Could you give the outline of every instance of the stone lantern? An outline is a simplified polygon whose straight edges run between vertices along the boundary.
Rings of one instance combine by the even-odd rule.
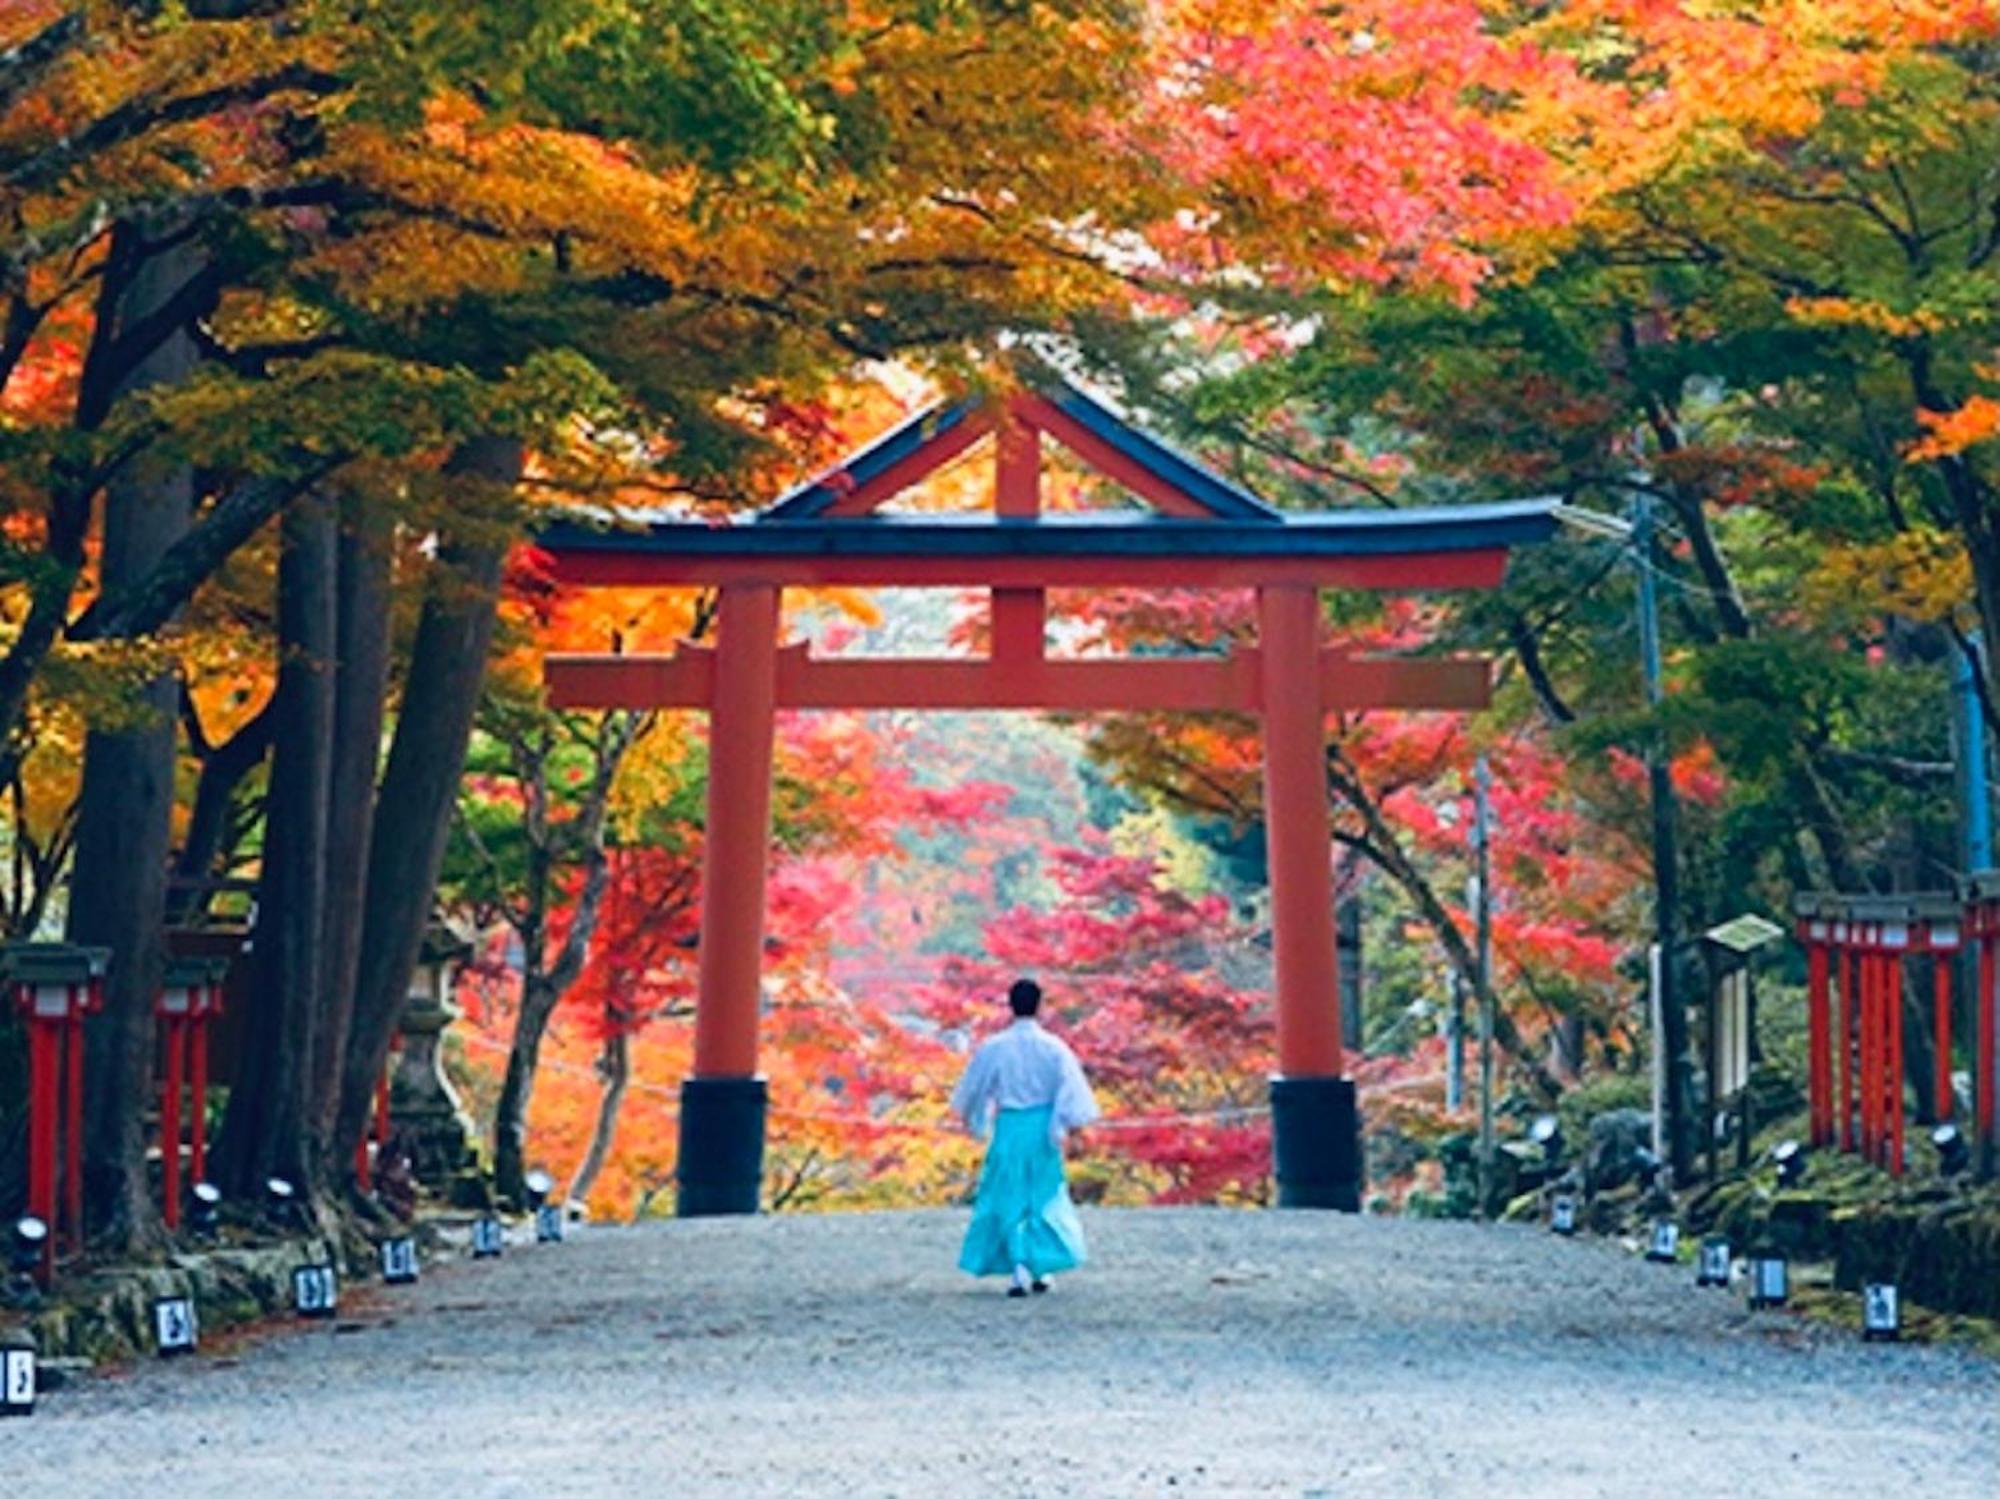
[[[471,954],[471,945],[442,924],[433,924],[425,934],[400,1021],[400,1047],[391,1080],[391,1122],[411,1156],[412,1169],[424,1185],[441,1190],[474,1162],[474,1127],[443,1070],[442,1032],[460,1013],[450,1000],[457,967]]]

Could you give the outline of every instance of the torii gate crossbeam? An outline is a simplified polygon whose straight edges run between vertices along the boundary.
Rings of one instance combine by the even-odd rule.
[[[1466,710],[1485,705],[1488,667],[1482,660],[1354,658],[1321,647],[1320,587],[1393,589],[1490,587],[1500,582],[1509,548],[1550,534],[1553,501],[1414,510],[1284,515],[1150,438],[1074,387],[1012,395],[998,412],[962,407],[922,415],[748,523],[665,522],[637,531],[554,525],[539,539],[560,581],[583,586],[706,586],[718,590],[714,646],[664,657],[551,656],[545,669],[552,703],[561,707],[705,708],[711,724],[694,1074],[683,1082],[678,1210],[683,1216],[757,1211],[766,1097],[757,1062],[775,715],[782,709],[922,707],[1089,711],[1232,711],[1261,719],[1272,909],[1279,1073],[1271,1085],[1279,1205],[1358,1210],[1363,1177],[1356,1105],[1341,1046],[1324,731],[1328,712],[1366,708]],[[1259,642],[1226,658],[1067,661],[1045,657],[1045,589],[1063,586],[1255,587]],[[992,592],[991,649],[984,660],[812,660],[806,647],[780,644],[782,589],[829,584],[984,587]],[[991,432],[996,436],[995,516],[983,520],[883,517],[868,512]],[[1166,513],[1052,518],[1040,515],[1040,443],[1056,440]]]

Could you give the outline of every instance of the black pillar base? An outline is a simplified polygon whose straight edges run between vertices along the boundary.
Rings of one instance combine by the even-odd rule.
[[[677,1178],[677,1215],[684,1217],[754,1214],[760,1210],[761,1187],[767,1089],[764,1078],[711,1078],[689,1077],[682,1083]]]
[[[1364,1171],[1354,1083],[1347,1079],[1327,1077],[1273,1077],[1270,1086],[1277,1205],[1282,1208],[1312,1208],[1359,1212]]]

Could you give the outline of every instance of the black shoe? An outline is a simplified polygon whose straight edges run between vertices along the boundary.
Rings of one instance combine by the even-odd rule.
[[[1050,1291],[1050,1283],[1045,1279],[1037,1278],[1031,1282],[1031,1290],[1038,1295]]]
[[[1028,1293],[1026,1289],[1018,1285],[1011,1285],[1005,1294],[1010,1298],[1025,1298]]]

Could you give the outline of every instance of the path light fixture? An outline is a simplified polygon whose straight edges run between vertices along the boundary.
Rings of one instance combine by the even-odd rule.
[[[1550,1112],[1537,1117],[1532,1123],[1529,1130],[1529,1138],[1540,1150],[1545,1163],[1551,1167],[1558,1165],[1563,1157],[1564,1140],[1559,1118]]]
[[[194,1353],[198,1344],[198,1318],[193,1298],[186,1296],[157,1297],[153,1306],[156,1347],[161,1358]]]
[[[383,1241],[380,1251],[383,1278],[387,1283],[400,1284],[414,1283],[419,1277],[419,1263],[414,1239],[406,1235]]]
[[[1749,1262],[1750,1280],[1749,1305],[1754,1308],[1782,1307],[1787,1303],[1789,1291],[1787,1261],[1780,1255],[1768,1254],[1754,1255]]]
[[[1557,1193],[1552,1199],[1550,1221],[1553,1232],[1565,1236],[1573,1236],[1577,1229],[1577,1202],[1573,1193]]]
[[[32,1215],[26,1215],[16,1220],[11,1231],[9,1251],[9,1274],[17,1280],[24,1278],[32,1279],[42,1262],[49,1236],[49,1226],[42,1218]]]
[[[206,1181],[197,1181],[190,1189],[188,1219],[190,1229],[199,1239],[212,1240],[219,1234],[222,1194],[218,1188]]]
[[[1646,1260],[1657,1263],[1675,1263],[1678,1257],[1680,1227],[1671,1220],[1663,1218],[1653,1221],[1649,1243],[1646,1253]]]
[[[293,1271],[294,1308],[301,1317],[320,1319],[333,1317],[337,1313],[338,1293],[337,1276],[333,1266],[327,1262],[297,1266]]]
[[[1638,1146],[1633,1153],[1633,1160],[1636,1178],[1642,1187],[1651,1188],[1659,1179],[1663,1164],[1659,1156],[1647,1146]]]
[[[1803,1180],[1808,1162],[1807,1153],[1801,1142],[1792,1137],[1775,1144],[1770,1151],[1770,1156],[1777,1169],[1779,1185],[1786,1188],[1797,1187]]]
[[[472,1254],[474,1258],[493,1258],[502,1256],[504,1245],[504,1229],[498,1217],[489,1213],[476,1218],[472,1226],[471,1237]]]
[[[527,1172],[523,1179],[523,1188],[527,1205],[532,1209],[539,1209],[547,1199],[554,1186],[554,1178],[545,1169],[537,1167]]]
[[[34,1346],[26,1344],[11,1344],[0,1347],[0,1417],[24,1417],[34,1414],[37,1389],[37,1355]]]
[[[1875,1282],[1864,1284],[1862,1299],[1863,1338],[1868,1341],[1897,1341],[1900,1337],[1900,1300],[1898,1287],[1892,1283]]]
[[[561,1206],[547,1200],[555,1185],[553,1176],[542,1168],[536,1168],[525,1175],[523,1184],[528,1204],[533,1209],[537,1243],[558,1243],[564,1239],[564,1222]]]
[[[274,1176],[267,1179],[265,1186],[265,1198],[267,1213],[273,1223],[282,1228],[292,1228],[297,1226],[298,1212],[298,1200],[295,1186],[286,1178]]]
[[[1720,1236],[1708,1236],[1701,1241],[1697,1264],[1696,1285],[1700,1287],[1727,1287],[1730,1281],[1731,1259],[1731,1246],[1728,1239]]]
[[[1939,1125],[1931,1131],[1931,1139],[1938,1156],[1940,1173],[1948,1177],[1955,1176],[1965,1171],[1970,1165],[1970,1150],[1963,1133],[1957,1125],[1948,1122]]]

